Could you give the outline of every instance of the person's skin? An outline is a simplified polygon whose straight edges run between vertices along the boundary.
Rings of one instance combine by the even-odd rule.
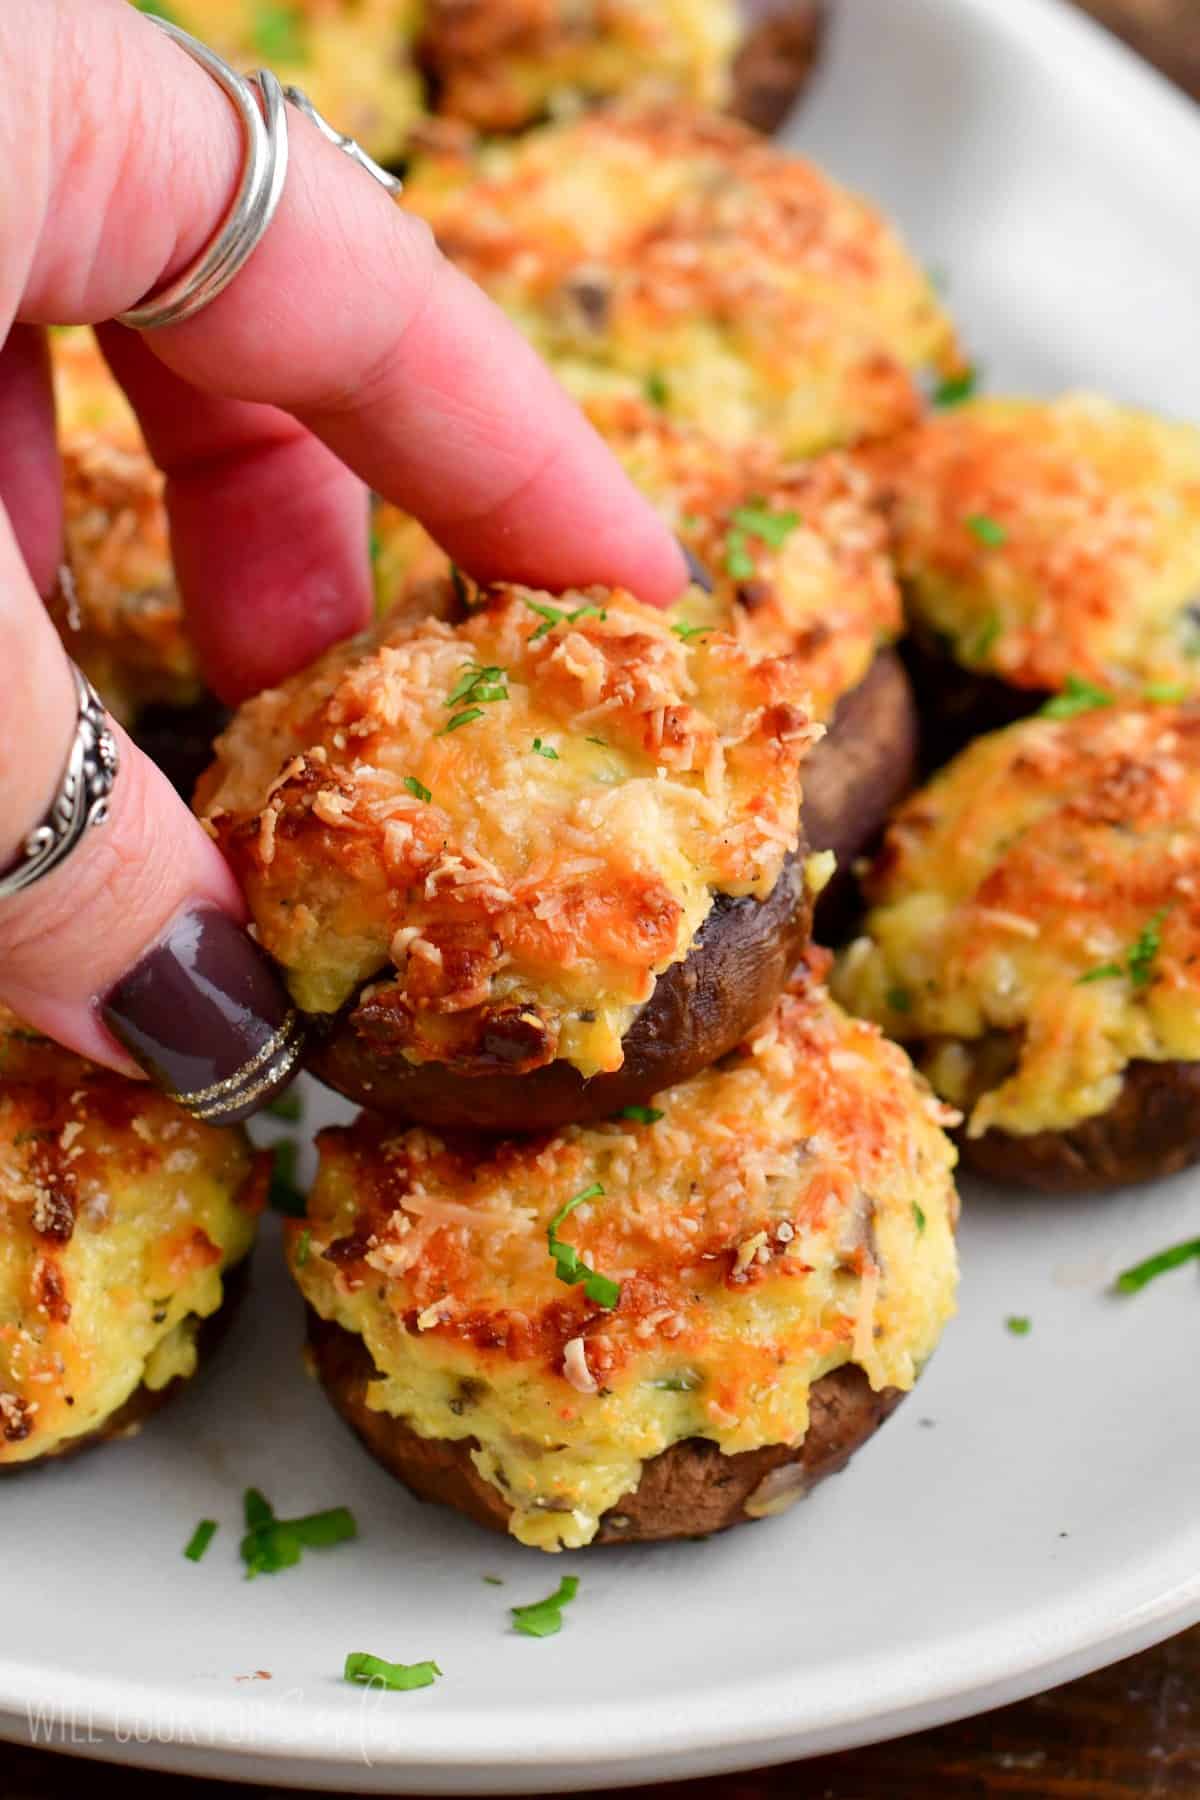
[[[165,473],[174,555],[190,625],[210,686],[231,703],[288,674],[367,620],[369,603],[365,483],[415,513],[473,576],[528,580],[551,589],[594,582],[628,586],[650,603],[669,603],[687,579],[679,548],[539,361],[485,298],[439,256],[427,231],[290,108],[291,168],[280,209],[263,242],[227,291],[191,321],[142,336],[107,323],[186,266],[212,236],[235,190],[243,154],[235,111],[212,79],[123,0],[2,0],[0,29],[0,872],[15,863],[25,833],[43,818],[60,781],[76,717],[68,664],[42,604],[60,558],[61,492],[41,326],[92,322]],[[0,999],[29,1022],[98,1061],[136,1073],[112,1026],[167,1086],[201,1087],[207,1032],[240,1031],[253,1049],[254,1021],[220,1018],[211,981],[248,993],[259,977],[241,963],[259,956],[244,933],[213,920],[191,1022],[187,949],[175,952],[169,993],[149,952],[174,922],[208,905],[235,922],[245,913],[229,869],[161,775],[125,738],[109,824],[93,830],[60,870],[0,904]],[[193,1031],[197,1067],[185,1069],[186,1045],[155,1056],[154,1037]],[[209,1048],[217,1075],[236,1065],[234,1043]]]

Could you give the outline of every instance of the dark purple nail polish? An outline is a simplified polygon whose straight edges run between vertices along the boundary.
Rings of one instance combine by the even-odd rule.
[[[708,594],[713,593],[715,584],[712,576],[706,567],[688,547],[680,540],[680,547],[687,565],[692,582]]]
[[[229,916],[207,905],[179,913],[153,948],[101,1001],[104,1023],[154,1081],[194,1116],[212,1124],[229,1124],[244,1118],[269,1101],[294,1075],[304,1047],[304,1027],[271,963],[242,928]]]

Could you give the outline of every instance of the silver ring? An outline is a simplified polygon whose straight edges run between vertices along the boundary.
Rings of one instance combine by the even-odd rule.
[[[29,888],[64,862],[92,828],[107,821],[110,800],[119,768],[119,750],[98,694],[74,663],[70,664],[77,697],[77,718],[68,758],[53,804],[45,819],[26,835],[16,862],[0,879],[0,902]]]
[[[400,181],[376,164],[355,140],[333,129],[298,87],[282,88],[271,70],[259,70],[245,79],[203,43],[159,15],[147,14],[148,22],[171,38],[216,81],[236,109],[246,152],[237,194],[212,239],[189,266],[164,287],[117,317],[119,323],[143,332],[190,319],[225,290],[255,251],[273,220],[286,180],[289,153],[286,100],[303,112],[328,141],[344,152],[394,196],[402,190]]]

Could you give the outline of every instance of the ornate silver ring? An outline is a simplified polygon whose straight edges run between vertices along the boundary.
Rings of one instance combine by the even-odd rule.
[[[327,140],[348,155],[393,197],[401,191],[401,181],[375,163],[355,140],[333,129],[298,87],[283,89],[271,70],[260,69],[245,79],[198,39],[158,15],[148,14],[149,23],[167,35],[211,76],[233,104],[241,126],[245,153],[242,174],[234,200],[214,235],[189,266],[165,286],[117,317],[120,323],[143,332],[190,319],[224,291],[247,262],[267,232],[282,196],[288,168],[287,101],[305,114]]]
[[[77,720],[66,765],[55,799],[46,818],[26,835],[16,863],[0,876],[0,902],[26,890],[63,863],[93,827],[102,825],[108,817],[109,803],[119,768],[119,751],[102,704],[90,681],[71,663],[77,699]]]

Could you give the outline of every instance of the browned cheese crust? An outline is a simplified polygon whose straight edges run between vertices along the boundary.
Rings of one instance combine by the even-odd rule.
[[[800,1445],[777,1444],[730,1455],[708,1440],[694,1437],[674,1445],[646,1464],[639,1486],[603,1516],[594,1543],[650,1542],[710,1535],[760,1516],[746,1510],[748,1500],[803,1496],[828,1476],[839,1472],[898,1406],[903,1394],[894,1388],[875,1393],[862,1369],[846,1364],[821,1378],[811,1389],[809,1429]],[[308,1309],[308,1340],[317,1374],[330,1400],[375,1459],[422,1500],[448,1505],[494,1531],[508,1533],[509,1510],[500,1492],[480,1475],[470,1457],[477,1440],[423,1439],[402,1420],[367,1407],[365,1390],[377,1373],[362,1340]]]

